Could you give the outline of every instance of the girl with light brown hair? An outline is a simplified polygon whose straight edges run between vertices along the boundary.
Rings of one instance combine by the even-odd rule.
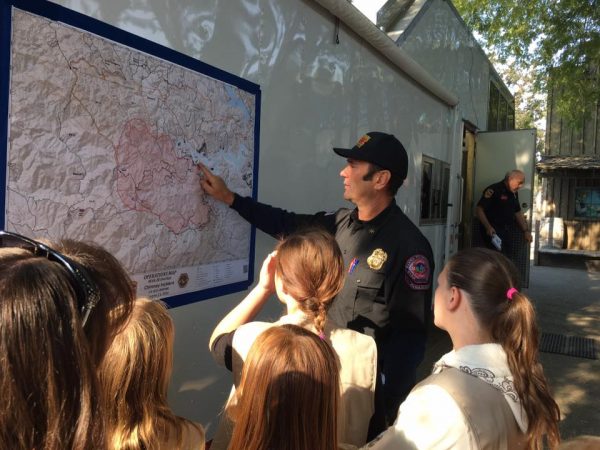
[[[245,361],[240,385],[238,389],[236,406],[229,411],[235,422],[232,438],[228,448],[232,450],[263,450],[267,449],[290,450],[337,450],[337,439],[336,420],[339,392],[339,376],[335,353],[328,344],[313,333],[295,325],[284,325],[268,329],[258,336],[251,348]]]
[[[117,259],[103,247],[91,242],[83,242],[70,239],[62,239],[55,242],[50,242],[49,246],[68,257],[85,269],[98,288],[99,298],[89,317],[94,319],[89,321],[85,328],[85,332],[94,364],[98,366],[115,336],[127,321],[131,313],[136,296],[136,290],[133,282],[125,269]]]
[[[445,355],[434,365],[433,374],[415,387],[400,407],[396,423],[364,448],[382,450],[402,448],[421,449],[459,448],[464,449],[492,448],[501,450],[542,449],[545,442],[549,448],[556,448],[560,443],[559,429],[560,411],[552,396],[538,356],[539,334],[533,306],[527,296],[520,291],[517,271],[513,264],[501,253],[483,248],[473,248],[458,252],[449,261],[439,276],[434,303],[435,325],[447,331],[452,339],[453,350]]]
[[[201,426],[174,414],[168,406],[167,394],[172,368],[174,329],[172,321],[163,303],[146,299],[136,299],[131,316],[122,331],[116,335],[101,364],[99,374],[107,416],[107,435],[110,449],[119,450],[157,450],[161,449],[204,450],[204,432]]]
[[[346,271],[340,249],[333,236],[323,230],[307,230],[290,235],[278,243],[274,252],[268,256],[262,266],[258,284],[217,326],[211,336],[209,347],[216,361],[233,372],[234,386],[228,405],[232,406],[235,402],[234,391],[240,380],[242,366],[250,347],[260,333],[273,326],[292,324],[300,326],[315,334],[332,346],[340,365],[341,397],[338,418],[339,443],[363,445],[366,441],[369,422],[374,410],[374,394],[377,365],[377,352],[374,340],[370,337],[351,330],[341,328],[327,319],[327,311],[343,285]],[[252,322],[274,292],[286,308],[286,314],[275,322]],[[227,449],[232,427],[231,418],[224,414],[210,449],[219,450]]]

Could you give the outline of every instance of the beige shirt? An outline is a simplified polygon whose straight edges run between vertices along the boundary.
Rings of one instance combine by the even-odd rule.
[[[416,386],[401,405],[396,423],[362,449],[385,450],[407,449],[422,450],[461,449],[468,450],[518,450],[526,448],[527,421],[513,386],[513,382],[504,351],[499,344],[483,344],[464,347],[443,356],[434,367],[434,373]]]
[[[374,411],[374,395],[377,372],[377,349],[373,338],[351,330],[338,327],[328,320],[324,329],[325,339],[332,347],[339,358],[340,368],[340,404],[338,416],[338,430],[341,443],[358,446],[365,445],[370,419]],[[315,332],[314,325],[302,311],[281,317],[276,323],[258,322],[251,322],[238,327],[233,338],[233,347],[232,370],[235,384],[239,384],[244,361],[256,337],[270,327],[287,324],[294,324]],[[224,411],[210,450],[227,450],[227,447],[234,427]],[[227,406],[234,400],[235,386],[234,386],[228,401]]]

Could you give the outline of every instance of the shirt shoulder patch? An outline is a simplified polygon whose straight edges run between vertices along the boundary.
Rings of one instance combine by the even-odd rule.
[[[494,193],[494,190],[490,188],[487,188],[484,193],[484,197],[488,199],[492,197]]]
[[[430,280],[431,276],[430,265],[428,259],[424,255],[418,254],[409,257],[405,265],[405,277],[406,283],[412,290],[424,290],[429,289],[431,282]]]

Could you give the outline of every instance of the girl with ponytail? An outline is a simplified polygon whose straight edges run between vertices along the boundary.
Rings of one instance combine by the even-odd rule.
[[[393,449],[400,448],[427,449],[450,448],[473,449],[528,449],[557,448],[560,441],[558,426],[560,415],[559,409],[551,394],[538,357],[539,333],[532,303],[519,289],[517,271],[513,264],[501,253],[483,248],[473,248],[459,252],[452,257],[439,276],[434,303],[435,325],[447,331],[452,339],[453,350],[442,357],[434,366],[432,375],[417,385],[400,407],[398,417],[394,425],[365,447],[372,449]]]
[[[234,409],[235,397],[235,387],[239,385],[243,364],[250,348],[257,337],[268,328],[288,324],[297,325],[313,333],[332,347],[340,366],[340,399],[338,411],[338,435],[340,443],[358,446],[365,444],[369,422],[374,410],[374,393],[376,377],[377,352],[374,340],[370,337],[351,330],[340,328],[327,319],[327,311],[344,284],[345,268],[340,249],[332,235],[323,230],[308,230],[291,235],[281,241],[263,263],[257,285],[217,326],[212,334],[209,345],[210,350],[217,362],[233,372],[234,387],[211,447],[214,450],[227,449],[234,424],[227,411]],[[279,300],[286,308],[286,314],[274,323],[253,321],[272,294],[276,294]]]

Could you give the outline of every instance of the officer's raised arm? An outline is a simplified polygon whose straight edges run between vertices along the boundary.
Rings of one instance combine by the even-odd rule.
[[[197,163],[203,175],[200,181],[200,185],[206,193],[217,200],[227,204],[229,206],[231,206],[235,197],[234,193],[229,189],[222,178],[213,174],[203,163]]]

